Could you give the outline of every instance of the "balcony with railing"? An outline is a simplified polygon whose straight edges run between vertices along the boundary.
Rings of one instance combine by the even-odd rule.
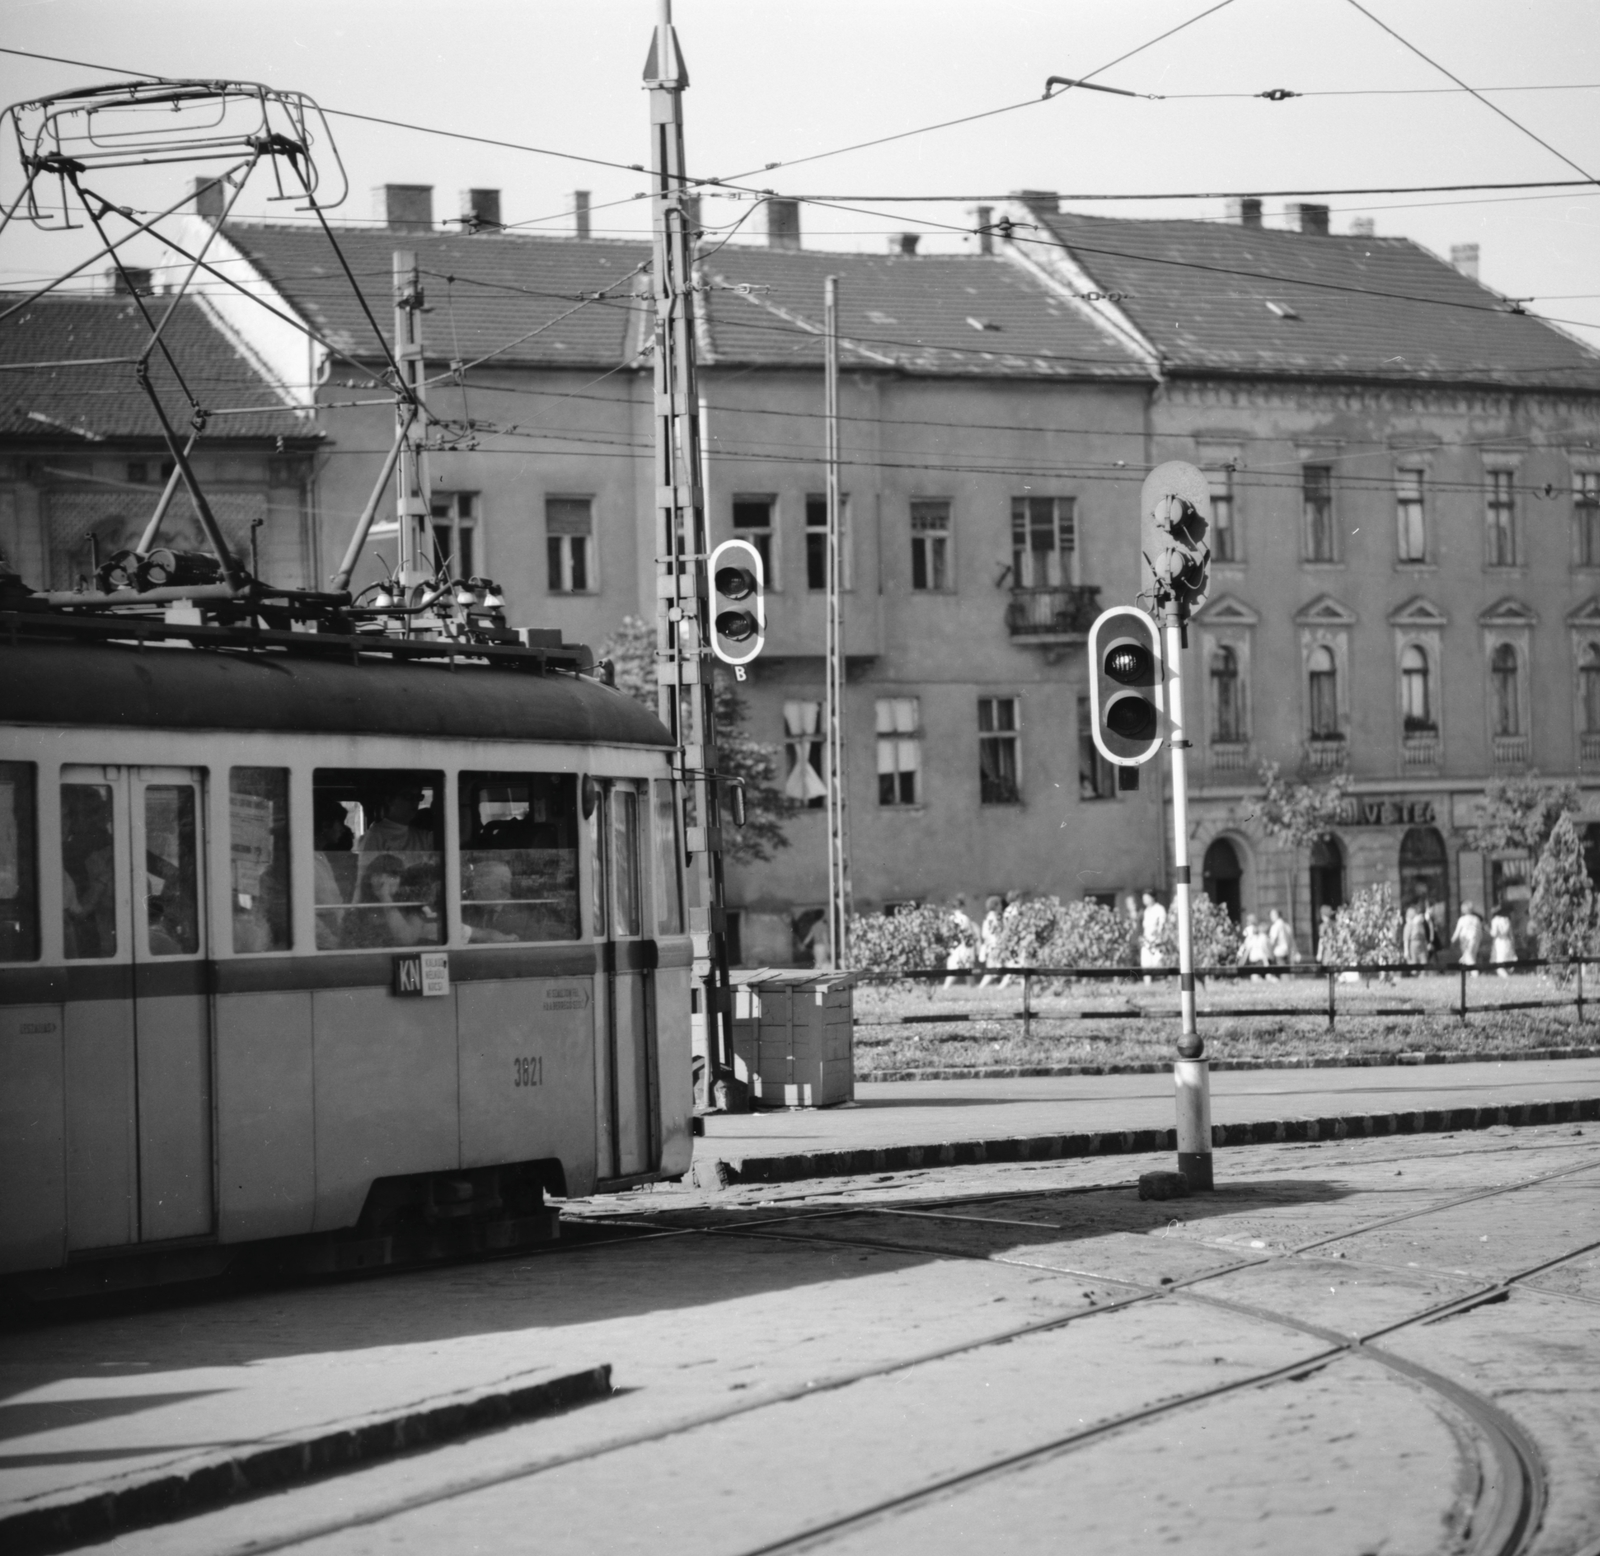
[[[1006,609],[1006,625],[1012,639],[1022,643],[1065,644],[1085,641],[1091,626],[1100,609],[1098,602],[1099,586],[1082,585],[1012,587]]]
[[[1438,768],[1441,757],[1441,744],[1437,727],[1408,719],[1403,734],[1402,754],[1404,767],[1409,770]]]
[[[1347,741],[1341,736],[1312,736],[1306,741],[1305,754],[1306,766],[1315,771],[1329,771],[1342,769],[1346,766],[1348,758]]]
[[[1525,733],[1515,735],[1495,735],[1492,740],[1494,764],[1498,767],[1512,768],[1526,766],[1529,759],[1529,738]]]
[[[1209,767],[1215,772],[1224,773],[1248,770],[1251,765],[1249,743],[1241,741],[1214,741],[1209,748]]]
[[[1580,761],[1584,767],[1600,767],[1600,732],[1595,733],[1585,732],[1580,735]]]

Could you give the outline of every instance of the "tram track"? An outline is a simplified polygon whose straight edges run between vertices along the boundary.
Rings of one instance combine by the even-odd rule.
[[[1365,1358],[1411,1386],[1429,1393],[1473,1431],[1494,1471],[1481,1486],[1461,1551],[1469,1556],[1518,1556],[1537,1532],[1547,1500],[1545,1472],[1537,1445],[1518,1423],[1489,1399],[1377,1342],[1482,1305],[1528,1280],[1596,1250],[1594,1240],[1361,1334],[1344,1334],[1267,1307],[1195,1290],[1208,1281],[1296,1263],[1315,1250],[1383,1229],[1600,1170],[1598,1162],[1564,1168],[1359,1223],[1340,1232],[1157,1285],[1086,1269],[1048,1267],[1051,1273],[1115,1288],[1121,1295],[1077,1312],[1061,1314],[878,1365],[857,1368],[613,1438],[522,1465],[456,1479],[369,1510],[229,1548],[225,1556],[265,1556],[339,1533],[374,1526],[443,1503],[715,1427],[767,1410],[1143,1306],[1173,1300],[1192,1303],[1318,1340],[1322,1349],[1282,1365],[1128,1411],[870,1505],[797,1533],[743,1550],[740,1556],[768,1556],[824,1547],[860,1530],[1112,1437],[1278,1382],[1303,1377],[1353,1357]],[[613,1248],[659,1237],[710,1235],[991,1262],[1042,1270],[1037,1264],[937,1245],[830,1236],[821,1224],[853,1216],[898,1214],[892,1207],[845,1205],[793,1212],[736,1225],[700,1223],[590,1247]],[[908,1214],[914,1219],[953,1220],[1064,1231],[1045,1222],[965,1215],[941,1216],[937,1207],[979,1207],[999,1197],[991,1191],[943,1198]],[[1590,1299],[1536,1286],[1541,1295]],[[1026,1196],[1060,1198],[1059,1188]],[[1358,1261],[1338,1266],[1345,1271],[1366,1267]],[[1107,1192],[1104,1184],[1080,1192]]]

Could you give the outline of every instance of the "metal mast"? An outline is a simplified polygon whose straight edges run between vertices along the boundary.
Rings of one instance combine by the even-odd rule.
[[[401,376],[395,405],[399,469],[397,488],[397,524],[398,528],[396,578],[404,591],[413,590],[433,577],[431,537],[431,496],[426,455],[413,435],[417,414],[423,402],[426,378],[422,338],[423,292],[415,251],[394,251],[393,258],[395,357]]]
[[[658,704],[660,716],[676,738],[684,809],[689,919],[694,948],[695,1024],[703,1032],[709,1074],[696,1106],[741,1111],[746,1100],[733,1072],[732,1005],[728,973],[719,798],[714,778],[717,768],[710,602],[694,337],[694,284],[683,135],[682,93],[690,83],[672,24],[670,0],[657,0],[657,23],[644,73],[651,108],[653,237],[655,472]]]
[[[842,969],[848,965],[847,934],[850,892],[849,888],[845,732],[845,653],[842,610],[843,559],[842,506],[840,486],[839,404],[838,277],[829,275],[825,282],[825,445],[827,520],[826,543],[826,646],[825,723],[827,760],[828,908],[829,948],[833,968]]]

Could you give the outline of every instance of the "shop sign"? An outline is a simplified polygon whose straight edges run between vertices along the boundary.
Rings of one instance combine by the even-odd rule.
[[[1436,824],[1436,809],[1433,801],[1428,799],[1363,796],[1348,796],[1341,804],[1339,811],[1339,824],[1348,827],[1373,826],[1419,826]]]

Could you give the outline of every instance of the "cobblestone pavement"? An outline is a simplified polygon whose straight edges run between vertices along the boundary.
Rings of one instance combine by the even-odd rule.
[[[1139,1172],[1171,1165],[1167,1155],[944,1169],[710,1192],[674,1186],[566,1206],[573,1243],[550,1253],[42,1325],[4,1338],[5,1415],[16,1410],[0,1474],[37,1473],[52,1455],[92,1484],[189,1433],[189,1444],[250,1441],[254,1380],[289,1362],[326,1415],[379,1370],[392,1394],[413,1378],[420,1396],[497,1358],[507,1376],[611,1365],[615,1392],[597,1402],[115,1537],[104,1549],[146,1553],[549,1552],[1004,1551],[1519,1552],[1571,1556],[1600,1547],[1600,1128],[1568,1126],[1236,1148],[1219,1153],[1217,1193],[1156,1204],[1132,1192]],[[38,1407],[85,1393],[91,1383],[118,1408],[51,1426]],[[206,1367],[237,1369],[197,1406]]]

